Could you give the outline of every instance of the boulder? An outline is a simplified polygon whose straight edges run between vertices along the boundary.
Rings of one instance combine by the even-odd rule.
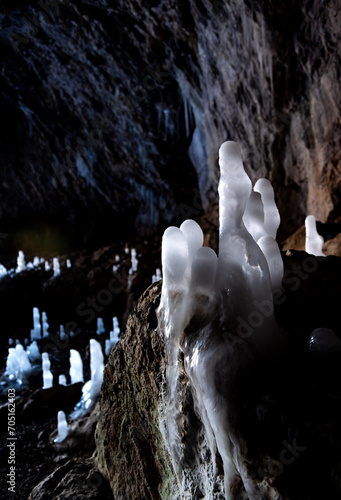
[[[341,390],[339,384],[341,359],[335,360],[338,354],[333,355],[331,364],[326,353],[321,361],[307,348],[311,331],[321,326],[333,329],[337,339],[341,339],[337,303],[340,292],[341,259],[334,257],[321,258],[314,264],[307,253],[294,251],[284,255],[285,273],[283,302],[276,304],[275,313],[280,327],[286,339],[286,349],[274,364],[253,362],[246,373],[237,369],[233,376],[233,383],[229,382],[230,413],[227,417],[244,460],[247,473],[260,491],[266,491],[264,498],[293,499],[299,497],[303,499],[337,498],[341,493],[341,463],[339,459],[341,447],[341,432],[338,423],[341,413]],[[192,500],[223,498],[223,471],[221,457],[216,453],[216,472],[212,473],[212,457],[204,426],[197,409],[190,380],[185,371],[182,355],[179,360],[180,368],[181,417],[177,421],[181,438],[182,484],[179,478],[176,463],[172,462],[164,432],[165,403],[167,367],[163,334],[157,323],[156,312],[159,304],[161,283],[149,287],[141,297],[134,312],[129,318],[126,330],[120,341],[111,352],[105,371],[100,400],[100,414],[96,432],[96,461],[100,471],[110,484],[115,500],[131,498],[135,500],[153,499],[178,500],[185,484],[187,494]],[[243,484],[239,482],[233,485],[231,499],[248,499]],[[197,334],[189,329],[186,334],[194,346]],[[220,335],[217,329],[213,336]]]

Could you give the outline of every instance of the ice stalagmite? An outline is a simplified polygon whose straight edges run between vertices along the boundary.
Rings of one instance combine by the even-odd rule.
[[[239,146],[233,141],[222,143],[219,153],[220,176],[219,189],[219,259],[211,248],[203,247],[203,234],[196,221],[186,220],[179,228],[171,227],[164,232],[162,243],[162,267],[163,281],[160,305],[158,312],[158,326],[165,338],[167,365],[164,398],[159,408],[160,428],[168,447],[177,477],[180,496],[195,495],[194,483],[184,450],[181,409],[184,395],[179,379],[184,367],[190,382],[195,408],[203,425],[211,455],[210,462],[203,454],[202,461],[204,469],[200,469],[200,490],[205,498],[213,498],[215,492],[224,490],[226,500],[234,499],[240,480],[249,499],[253,500],[274,494],[271,485],[261,480],[257,482],[249,475],[246,463],[245,452],[231,423],[238,418],[239,406],[229,400],[239,382],[239,376],[253,371],[259,360],[271,362],[277,354],[282,341],[273,312],[273,289],[280,288],[284,268],[275,238],[279,222],[279,217],[271,184],[265,179],[260,179],[252,192],[252,183],[244,169]],[[224,487],[217,480],[216,450],[222,459],[224,470]],[[180,355],[183,351],[183,363]]]
[[[41,333],[40,314],[39,310],[36,306],[33,309],[33,322],[34,326],[30,333],[31,341],[41,339]]]
[[[26,350],[30,361],[32,362],[40,359],[41,357],[40,353],[39,348],[36,341],[35,340],[29,345],[28,345]]]
[[[247,322],[248,315],[254,311],[255,307],[253,303],[254,300],[268,300],[271,296],[271,286],[268,266],[264,256],[253,237],[246,229],[243,221],[243,217],[251,192],[251,181],[244,169],[239,146],[234,142],[230,141],[223,144],[219,151],[219,162],[221,174],[219,185],[219,229],[220,233],[219,250],[219,265],[220,287],[224,292],[226,301],[224,313],[225,327],[230,328],[230,323],[239,317]]]
[[[69,372],[70,374],[71,384],[74,384],[78,382],[84,382],[83,367],[83,363],[80,354],[77,350],[71,348],[70,353],[70,368]]]
[[[50,362],[48,353],[44,352],[42,355],[42,360],[43,380],[43,389],[47,389],[52,387],[53,385],[53,377],[52,373],[50,369],[51,362]]]
[[[90,359],[91,381],[91,390],[90,392],[91,396],[91,400],[94,401],[98,396],[100,392],[101,386],[103,380],[104,358],[101,346],[99,342],[94,339],[90,339]]]
[[[280,217],[275,201],[274,196],[274,192],[271,184],[269,180],[262,178],[257,181],[254,187],[254,191],[260,193],[262,201],[264,208],[264,228],[267,235],[275,239],[280,222]]]
[[[99,336],[100,335],[105,332],[105,330],[104,323],[102,318],[98,317],[97,320],[97,328],[96,332]]]
[[[305,248],[307,253],[317,256],[325,256],[322,250],[322,247],[324,243],[323,237],[318,234],[316,227],[316,218],[312,215],[308,215],[305,220],[305,227],[306,235]]]
[[[56,443],[62,442],[67,436],[69,432],[69,430],[65,414],[62,410],[58,412],[57,420],[58,436],[55,440]]]

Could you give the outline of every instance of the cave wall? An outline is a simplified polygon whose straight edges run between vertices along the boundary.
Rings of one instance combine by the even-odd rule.
[[[84,244],[94,240],[104,243],[116,237],[152,234],[186,217],[195,218],[215,206],[218,177],[217,152],[222,141],[229,139],[240,141],[247,170],[253,181],[262,176],[270,178],[275,190],[282,219],[280,237],[287,236],[302,223],[306,214],[311,213],[323,222],[336,219],[340,214],[341,133],[340,46],[341,9],[338,1],[321,2],[225,1],[187,0],[183,2],[163,1],[105,1],[99,2],[57,0],[45,3],[2,2],[0,49],[1,56],[0,87],[0,187],[0,229],[5,233],[15,231],[24,224],[63,228]]]

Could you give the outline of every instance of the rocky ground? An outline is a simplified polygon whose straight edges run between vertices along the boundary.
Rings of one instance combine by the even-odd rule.
[[[121,339],[108,358],[100,404],[95,406],[89,414],[74,421],[70,415],[81,394],[81,384],[66,387],[58,386],[43,391],[40,364],[36,365],[28,381],[16,387],[16,494],[13,498],[21,500],[51,498],[68,499],[159,498],[161,489],[167,499],[169,484],[174,478],[158,426],[157,411],[165,366],[163,341],[156,332],[157,321],[155,311],[159,302],[160,284],[150,285],[152,275],[160,264],[160,242],[136,241],[130,245],[137,249],[139,264],[137,272],[130,276],[131,258],[124,247],[108,246],[92,252],[72,255],[72,268],[64,267],[65,258],[61,258],[61,275],[56,277],[41,267],[0,280],[0,290],[4,309],[2,335],[1,419],[2,489],[6,491],[7,457],[7,389],[12,385],[3,374],[8,339],[10,335],[23,341],[32,326],[32,307],[37,306],[47,311],[51,329],[50,338],[38,342],[40,349],[51,352],[51,368],[55,378],[64,373],[69,381],[69,348],[76,348],[83,357],[85,380],[89,379],[89,338],[96,338],[104,346],[114,314],[118,317],[122,332]],[[306,340],[312,330],[319,326],[331,328],[341,340],[339,309],[341,264],[339,256],[314,259],[301,250],[282,250],[285,269],[285,302],[276,308],[276,316],[293,346],[292,354],[277,371],[278,383],[262,395],[260,407],[264,420],[261,425],[262,445],[270,455],[280,452],[271,432],[278,432],[276,418],[280,415],[282,432],[303,435],[307,450],[292,468],[287,468],[275,481],[276,487],[290,499],[338,498],[341,479],[338,455],[341,445],[338,422],[341,415],[341,395],[338,382],[340,375],[338,354],[325,357],[305,357]],[[72,430],[64,446],[55,445],[57,413],[61,408],[66,412]],[[76,336],[67,335],[64,342],[58,344],[56,333],[58,326],[72,321]],[[96,333],[96,322],[93,316],[103,316],[107,332],[99,337]],[[186,402],[186,417],[195,427],[199,425],[188,398]],[[324,248],[332,248],[334,253],[339,254],[338,235],[327,241]],[[206,240],[215,241],[217,229],[207,223]],[[109,280],[113,279],[110,295],[101,292],[110,289]],[[256,451],[260,443],[256,439],[253,445]],[[84,304],[80,311],[88,314],[79,315],[79,304]],[[95,430],[98,419],[99,425],[95,441]],[[308,474],[314,469],[314,481]],[[113,274],[112,267],[115,263],[118,267]],[[285,242],[292,249],[295,243]],[[291,241],[301,240],[297,235]],[[309,488],[303,487],[309,481]]]
[[[63,466],[64,474],[71,473],[65,487],[71,498],[111,498],[110,488],[102,477],[94,468],[91,457],[95,449],[94,430],[97,419],[97,406],[91,415],[75,421],[66,447],[57,446],[52,442],[56,436],[57,412],[64,409],[70,422],[70,415],[81,395],[81,384],[64,387],[55,385],[52,389],[42,390],[42,376],[40,363],[36,363],[28,380],[24,379],[21,386],[10,381],[4,374],[7,354],[8,338],[12,336],[22,342],[27,338],[32,327],[32,306],[38,307],[47,312],[50,328],[50,337],[37,342],[41,351],[50,352],[51,370],[56,381],[60,374],[64,374],[69,384],[69,351],[74,348],[80,352],[83,360],[85,381],[90,378],[89,356],[89,339],[96,338],[101,344],[104,352],[105,338],[109,338],[113,316],[117,316],[123,334],[128,315],[133,310],[139,296],[151,282],[152,276],[160,265],[159,242],[134,241],[138,259],[138,271],[129,276],[131,265],[131,254],[126,252],[124,246],[111,245],[94,252],[68,255],[72,262],[72,268],[65,268],[65,257],[60,257],[61,275],[53,278],[53,271],[45,271],[44,266],[5,277],[0,282],[0,291],[4,306],[3,323],[1,331],[1,449],[2,459],[1,483],[3,491],[7,491],[6,476],[8,472],[7,425],[8,408],[7,403],[9,387],[16,387],[16,494],[12,498],[27,499],[34,486],[59,467]],[[58,474],[37,490],[32,498],[43,498],[43,493],[51,495],[60,482]],[[96,332],[96,319],[99,315],[104,319],[106,333],[99,336]],[[62,342],[57,333],[60,324],[66,325],[66,337]],[[16,265],[15,259],[4,259],[9,268]],[[80,304],[87,313],[82,315],[77,312]],[[77,488],[69,487],[76,481]],[[118,266],[114,274],[112,265]],[[67,333],[72,329],[74,337]]]

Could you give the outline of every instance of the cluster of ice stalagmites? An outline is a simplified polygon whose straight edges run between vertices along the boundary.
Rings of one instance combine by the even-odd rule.
[[[22,382],[24,377],[30,373],[31,369],[31,365],[29,357],[29,353],[25,351],[22,345],[18,343],[15,348],[8,348],[8,356],[6,362],[6,367],[5,374],[8,375],[10,380],[16,380],[20,385]]]
[[[162,261],[163,283],[160,307],[158,311],[158,323],[165,336],[167,359],[167,393],[160,407],[160,427],[168,447],[179,482],[179,489],[182,494],[191,490],[190,474],[185,471],[182,436],[180,432],[182,397],[179,381],[180,373],[180,348],[184,354],[184,366],[190,380],[196,409],[203,423],[212,458],[211,462],[200,475],[207,478],[201,486],[208,498],[212,498],[216,474],[215,449],[220,453],[224,467],[224,486],[220,485],[227,499],[234,499],[233,490],[237,477],[242,479],[246,492],[251,500],[269,492],[270,485],[261,486],[249,477],[235,437],[229,426],[227,389],[232,386],[234,374],[246,367],[252,356],[272,357],[281,342],[280,334],[273,315],[273,297],[280,292],[283,273],[283,264],[275,237],[280,220],[270,182],[265,179],[259,180],[254,187],[244,169],[238,144],[226,141],[219,150],[220,177],[219,188],[220,233],[219,258],[213,250],[203,246],[203,234],[198,224],[191,220],[186,220],[179,228],[171,227],[165,231],[162,242]]]

